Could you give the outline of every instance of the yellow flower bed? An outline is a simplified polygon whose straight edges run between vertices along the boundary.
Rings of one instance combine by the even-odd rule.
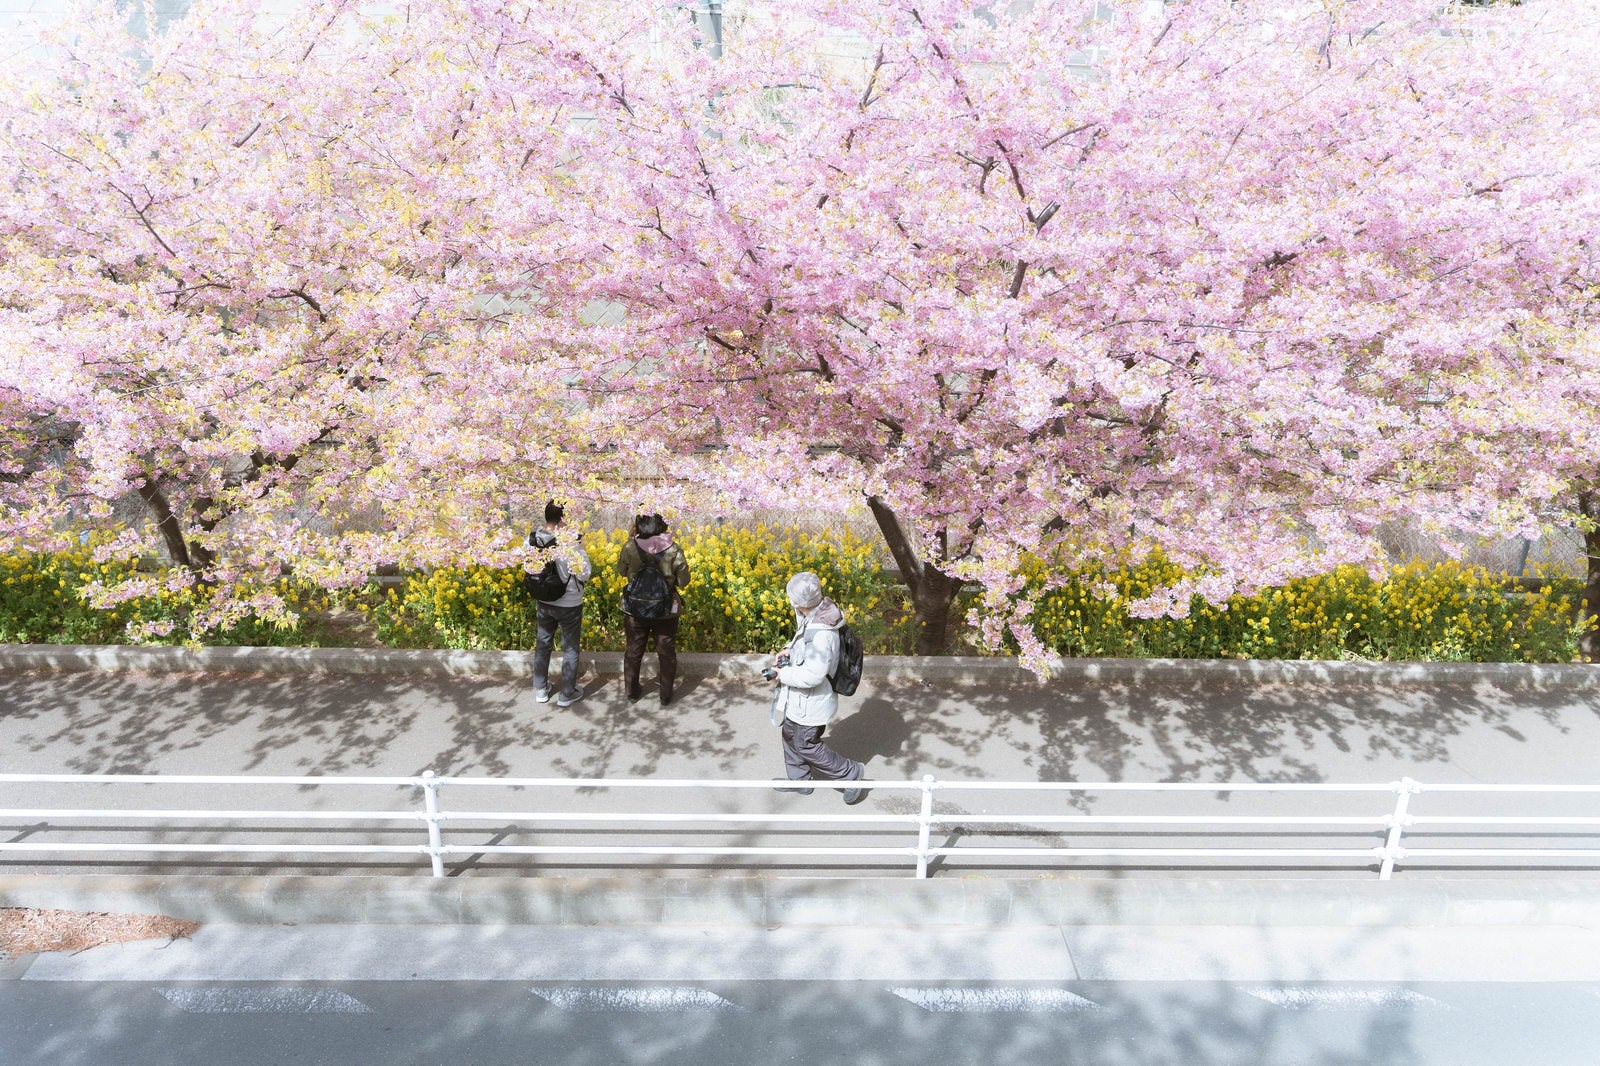
[[[244,645],[316,645],[317,635],[302,631],[298,620],[308,612],[326,610],[332,601],[328,591],[286,578],[255,589],[284,605],[285,610],[264,615],[242,602],[225,614],[224,622],[197,633],[193,624],[199,611],[216,603],[207,588],[180,583],[168,589],[165,573],[144,570],[131,558],[96,559],[97,549],[109,539],[104,533],[91,535],[73,549],[47,553],[15,552],[0,554],[0,643],[108,644],[113,643]],[[117,600],[113,593],[128,581],[141,581],[150,587],[137,596]]]
[[[677,540],[690,566],[691,582],[681,592],[683,610],[678,639],[679,650],[764,651],[778,647],[792,635],[794,618],[783,591],[789,576],[802,570],[814,570],[869,645],[882,648],[891,635],[884,608],[892,601],[904,604],[898,588],[881,574],[874,543],[846,533],[821,539],[791,530],[761,528],[688,531]],[[373,615],[382,640],[395,646],[469,648],[531,648],[535,639],[534,604],[521,589],[521,571],[470,566],[439,569],[412,577],[403,590],[390,591]],[[624,530],[577,530],[594,569],[584,595],[583,644],[585,648],[618,650],[623,644],[621,601],[624,582],[615,565],[627,535]]]
[[[1505,576],[1457,562],[1412,562],[1395,568],[1381,581],[1374,581],[1362,568],[1350,566],[1264,590],[1254,596],[1233,596],[1221,607],[1193,597],[1187,618],[1134,618],[1127,605],[1186,576],[1159,554],[1139,564],[1079,572],[1057,589],[1044,593],[1031,617],[1042,640],[1064,655],[1199,658],[1369,659],[1439,661],[1570,661],[1576,656],[1578,587],[1575,581],[1546,580],[1539,592],[1507,593]],[[1029,575],[1035,591],[1046,584],[1044,566],[1034,563]]]
[[[499,570],[479,565],[455,568],[442,568],[411,576],[402,590],[389,590],[370,613],[382,643],[398,647],[438,647],[475,650],[532,647],[535,621],[521,586],[521,571]]]
[[[1357,658],[1397,660],[1562,662],[1576,658],[1578,581],[1548,579],[1538,592],[1507,591],[1505,577],[1456,562],[1407,563],[1376,582],[1362,569],[1348,566],[1214,606],[1194,597],[1185,618],[1129,616],[1128,605],[1186,576],[1159,554],[1141,562],[1055,575],[1036,559],[1025,570],[1029,588],[1040,597],[1030,618],[1045,643],[1064,655],[1207,658]],[[95,560],[101,534],[66,552],[0,554],[0,643],[106,643],[317,644],[320,631],[300,619],[354,598],[286,579],[262,586],[255,611],[241,603],[221,627],[198,632],[190,623],[209,603],[205,589],[163,586],[163,574],[141,572],[131,559]],[[783,591],[790,574],[813,569],[873,654],[906,653],[914,642],[915,625],[902,587],[883,576],[876,543],[845,533],[820,537],[782,528],[687,530],[679,540],[691,567],[678,643],[683,650],[767,652],[787,641],[794,621]],[[468,565],[412,574],[402,589],[367,593],[362,605],[386,646],[525,650],[535,643],[534,605],[521,587],[521,570]],[[621,530],[578,530],[595,569],[585,597],[584,647],[616,650],[622,646],[621,579],[614,566],[626,536]],[[150,586],[138,597],[111,604],[104,593],[132,579]]]

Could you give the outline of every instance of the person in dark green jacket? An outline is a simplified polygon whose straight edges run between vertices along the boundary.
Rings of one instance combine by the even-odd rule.
[[[661,706],[670,705],[676,676],[675,640],[682,608],[679,592],[690,582],[690,571],[682,548],[675,544],[660,513],[636,516],[631,537],[620,551],[616,568],[627,582],[622,599],[625,639],[624,676],[627,699],[632,703],[641,698],[640,670],[647,643],[653,639],[658,657]]]

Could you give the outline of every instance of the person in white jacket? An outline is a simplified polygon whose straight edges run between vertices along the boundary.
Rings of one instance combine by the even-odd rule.
[[[578,674],[584,588],[592,573],[591,561],[579,542],[562,543],[557,539],[564,524],[564,508],[552,499],[546,504],[544,529],[534,532],[530,539],[535,552],[523,566],[528,573],[536,574],[552,559],[565,586],[559,599],[539,602],[537,606],[537,628],[533,666],[535,698],[540,704],[548,702],[552,695],[548,682],[548,669],[558,628],[563,651],[560,694],[556,696],[556,705],[564,707],[576,702],[582,695],[575,682]]]
[[[784,650],[778,653],[764,675],[777,682],[771,713],[773,724],[780,724],[786,773],[788,781],[815,779],[855,781],[863,779],[865,765],[842,755],[823,743],[823,733],[837,712],[838,701],[829,678],[838,668],[840,650],[839,627],[845,622],[840,608],[822,594],[820,579],[813,572],[800,572],[787,581],[786,592],[796,614],[796,634]],[[844,803],[854,805],[866,797],[866,788],[841,789]],[[808,795],[813,788],[791,786],[778,789]]]

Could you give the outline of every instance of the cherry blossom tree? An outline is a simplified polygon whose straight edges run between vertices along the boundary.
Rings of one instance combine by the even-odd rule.
[[[1595,455],[1595,348],[1580,331],[1544,328],[1593,296],[1599,101],[1590,69],[1597,9],[1588,2],[1445,12],[1435,3],[1223,4],[990,6],[937,2],[750,5],[717,63],[691,40],[650,52],[592,46],[589,147],[575,153],[594,192],[584,227],[614,233],[589,282],[629,311],[616,353],[659,337],[663,376],[681,384],[665,413],[681,435],[729,441],[749,496],[803,502],[824,482],[863,492],[912,590],[928,653],[948,644],[950,608],[962,580],[983,582],[986,637],[1010,634],[1038,661],[1016,572],[1027,552],[1063,564],[1159,547],[1201,576],[1139,605],[1155,613],[1352,560],[1379,563],[1378,522],[1398,517],[1442,533],[1537,532],[1536,509]],[[610,374],[619,410],[636,422],[663,397]]]
[[[66,24],[34,65],[8,70],[0,122],[0,416],[0,522],[15,543],[50,548],[84,522],[105,521],[114,500],[135,492],[152,520],[101,549],[108,555],[139,549],[154,535],[179,570],[169,583],[208,582],[219,592],[201,626],[226,623],[247,608],[270,614],[283,605],[256,586],[287,568],[333,587],[361,582],[378,564],[492,555],[507,500],[573,477],[567,453],[590,454],[581,419],[571,418],[546,316],[518,296],[538,281],[536,266],[504,278],[469,252],[536,231],[555,210],[531,183],[512,187],[458,135],[473,102],[465,80],[435,54],[430,32],[388,33],[342,4],[311,5],[288,22],[265,20],[248,2],[201,6],[164,34],[144,39],[130,33],[125,13],[106,5]],[[132,596],[150,588],[138,581],[107,595]],[[495,190],[509,190],[515,208],[495,203]]]
[[[131,490],[147,501],[171,556],[211,581],[285,564],[334,584],[381,562],[493,556],[483,532],[509,492],[536,485],[615,500],[618,473],[644,467],[714,489],[723,506],[834,507],[864,497],[912,593],[925,653],[950,646],[957,592],[979,582],[981,634],[1041,664],[1020,567],[1031,556],[1059,567],[1162,549],[1197,576],[1138,605],[1153,614],[1352,560],[1378,564],[1377,524],[1399,518],[1442,533],[1538,532],[1541,508],[1572,493],[1596,454],[1594,296],[1600,101],[1589,67],[1599,33],[1592,0],[1467,9],[1406,0],[1141,4],[771,0],[728,6],[721,49],[684,8],[646,4],[427,0],[380,17],[331,2],[269,24],[238,3],[204,7],[136,49],[108,11],[27,76],[11,74],[0,109],[0,182],[15,192],[0,211],[0,453],[8,532],[35,541]],[[358,534],[346,517],[373,501],[382,511]]]

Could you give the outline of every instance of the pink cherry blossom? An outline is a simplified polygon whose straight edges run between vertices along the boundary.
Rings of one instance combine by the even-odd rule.
[[[0,81],[0,523],[15,543],[46,547],[131,492],[150,508],[143,541],[225,591],[286,568],[338,587],[379,565],[504,559],[506,514],[548,496],[632,504],[644,475],[667,506],[838,508],[865,497],[914,596],[927,652],[947,646],[961,583],[983,583],[978,633],[1042,663],[1018,569],[1028,556],[1060,567],[1159,548],[1195,575],[1142,605],[1167,612],[1347,562],[1379,565],[1378,525],[1398,519],[1447,535],[1537,531],[1590,490],[1599,431],[1600,350],[1592,323],[1600,229],[1600,85],[1591,74],[1600,28],[1596,0],[1472,7],[1417,0],[1139,4],[768,0],[729,10],[718,60],[683,9],[640,3],[420,0],[387,17],[329,0],[283,18],[231,0],[200,4],[160,36],[136,40],[109,5],[69,23],[40,56]]]

